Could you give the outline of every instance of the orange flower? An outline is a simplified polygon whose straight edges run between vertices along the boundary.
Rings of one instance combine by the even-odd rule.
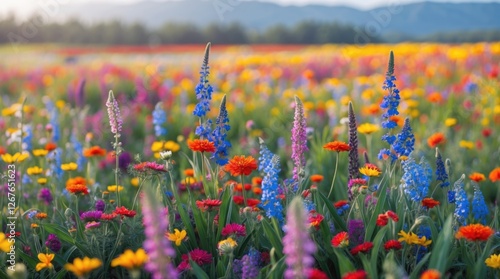
[[[101,148],[98,146],[92,146],[92,147],[84,149],[83,154],[86,157],[103,156],[107,155],[106,154],[106,150]]]
[[[225,167],[225,171],[229,172],[232,176],[249,175],[252,171],[257,169],[257,164],[255,159],[251,156],[246,157],[244,156],[234,156],[228,163]]]
[[[484,174],[476,172],[473,172],[473,173],[469,175],[469,178],[473,181],[477,182],[481,182],[481,181],[485,180],[485,178]]]
[[[195,152],[215,152],[216,150],[214,143],[209,141],[210,140],[202,139],[197,139],[193,140],[188,140],[188,148]]]
[[[422,206],[427,208],[429,209],[434,207],[440,204],[440,202],[436,200],[435,200],[432,198],[424,198],[422,201]]]
[[[86,185],[86,180],[82,177],[76,177],[74,178],[70,178],[66,183],[66,188],[70,193],[77,194],[81,193],[84,195],[89,194],[88,189]]]
[[[445,142],[446,140],[445,136],[444,134],[439,132],[440,133],[436,133],[430,136],[427,141],[428,145],[432,148],[434,148],[438,145]]]
[[[440,103],[443,99],[442,95],[438,92],[434,92],[430,94],[429,94],[427,98],[428,101],[434,103]]]
[[[500,167],[497,167],[491,171],[489,175],[489,179],[493,182],[500,181]]]
[[[421,276],[420,279],[440,279],[441,277],[441,276],[440,272],[434,269],[430,269],[425,271],[424,271]]]
[[[314,174],[313,176],[312,174],[310,178],[312,182],[318,183],[322,182],[324,178],[323,176],[318,174]]]
[[[349,145],[347,143],[338,141],[332,141],[334,142],[330,142],[324,145],[323,148],[331,151],[342,152],[348,151],[351,149]]]
[[[40,220],[45,219],[47,218],[47,214],[43,212],[40,212],[36,214],[35,217],[36,218]]]
[[[473,224],[469,225],[460,227],[458,231],[455,236],[457,239],[464,238],[468,240],[469,241],[486,241],[490,236],[494,234],[494,230],[491,228],[487,226],[485,226],[481,224]]]
[[[259,187],[253,187],[252,189],[254,194],[259,195],[263,194],[262,193],[262,189]]]
[[[45,146],[45,150],[49,151],[49,152],[56,149],[57,147],[57,145],[55,143],[51,142],[47,143]]]
[[[263,178],[261,177],[253,177],[252,180],[252,185],[261,185],[262,183]]]
[[[193,177],[194,175],[194,170],[192,169],[185,169],[184,171],[184,175],[187,177]]]
[[[394,122],[397,123],[398,126],[403,126],[404,124],[404,120],[405,122],[404,118],[398,115],[394,115],[389,117],[389,120]]]
[[[363,114],[368,115],[377,115],[381,110],[379,104],[369,104],[371,105],[364,106],[362,109]]]

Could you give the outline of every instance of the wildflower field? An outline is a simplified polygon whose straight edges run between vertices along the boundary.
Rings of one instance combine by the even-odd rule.
[[[391,278],[500,278],[500,132],[500,43],[459,45],[411,44],[351,46],[209,46],[196,46],[148,51],[133,49],[72,49],[54,46],[0,48],[0,155],[1,182],[0,187],[0,278]]]

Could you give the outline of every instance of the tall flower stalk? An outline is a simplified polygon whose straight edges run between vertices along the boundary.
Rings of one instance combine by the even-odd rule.
[[[122,151],[121,144],[119,139],[122,128],[122,119],[118,103],[114,95],[112,90],[110,90],[106,104],[112,134],[114,135],[115,140],[113,144],[113,148],[115,153],[115,185],[119,185],[118,177],[119,167],[119,156]],[[120,198],[119,191],[116,191],[117,199],[117,205],[120,206]]]
[[[315,244],[310,237],[308,231],[308,221],[306,212],[304,208],[302,198],[297,195],[291,202],[287,212],[286,234],[283,239],[284,252],[287,268],[284,274],[284,278],[289,279],[295,279],[308,278],[314,263],[314,259],[313,255],[317,249]]]
[[[227,139],[227,133],[230,129],[228,114],[226,107],[226,95],[224,95],[221,103],[220,108],[219,114],[216,120],[214,132],[213,130],[212,135],[212,139],[214,143],[216,150],[213,154],[211,158],[220,166],[225,166],[228,162],[228,151],[231,145]]]
[[[292,159],[294,163],[293,176],[294,182],[296,186],[300,185],[300,179],[304,176],[306,161],[305,154],[308,150],[307,144],[306,119],[304,113],[304,109],[302,101],[295,95],[295,110],[294,121],[292,131],[292,135],[291,139],[292,145]]]
[[[271,153],[265,145],[263,140],[259,138],[260,142],[260,149],[259,168],[264,174],[262,182],[262,205],[267,217],[270,218],[274,217],[278,220],[280,225],[283,225],[284,221],[283,212],[283,207],[278,197],[279,193],[279,184],[280,162],[279,157]]]
[[[205,50],[203,62],[200,72],[200,80],[198,84],[195,89],[196,95],[198,101],[192,114],[199,117],[199,125],[196,129],[195,134],[204,139],[210,139],[212,121],[209,119],[204,122],[204,118],[210,110],[210,102],[212,98],[213,89],[209,82],[208,78],[209,74],[209,54],[211,45],[212,44],[208,43]]]
[[[356,117],[353,110],[352,102],[349,102],[348,108],[349,130],[349,144],[350,148],[349,153],[349,160],[348,166],[349,176],[349,180],[352,179],[359,178],[359,172],[360,164],[359,166],[358,148],[357,125],[356,121]],[[338,162],[338,156],[337,159]]]
[[[153,279],[170,279],[178,277],[177,271],[172,264],[172,260],[175,256],[175,251],[171,246],[170,242],[164,235],[168,230],[168,218],[164,216],[164,212],[159,203],[153,190],[149,188],[145,190],[142,200],[143,223],[145,228],[145,232],[146,238],[143,244],[143,246],[148,255],[149,259],[144,268],[151,273]]]

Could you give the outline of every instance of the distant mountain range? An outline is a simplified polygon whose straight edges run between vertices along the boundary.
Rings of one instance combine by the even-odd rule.
[[[117,19],[130,23],[135,22],[140,22],[152,28],[156,28],[167,22],[184,23],[191,23],[201,26],[213,23],[223,24],[237,22],[250,29],[259,31],[278,24],[286,26],[292,26],[302,21],[336,22],[358,26],[360,32],[383,36],[407,36],[420,37],[440,32],[470,31],[500,29],[500,3],[447,3],[425,2],[393,6],[381,7],[366,11],[344,6],[311,5],[303,6],[283,6],[273,3],[253,1],[229,0],[186,0],[182,1],[161,2],[146,1],[130,4],[111,4],[107,3],[93,4],[68,4],[62,5],[59,15],[64,15],[64,18],[77,18],[87,22],[99,22]]]

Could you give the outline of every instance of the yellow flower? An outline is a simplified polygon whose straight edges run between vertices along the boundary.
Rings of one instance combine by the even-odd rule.
[[[457,124],[457,119],[455,118],[448,118],[445,120],[445,124],[448,128],[449,127],[453,126]]]
[[[119,185],[118,186],[116,185],[111,185],[107,187],[107,190],[110,192],[115,192],[119,191],[118,192],[122,191],[124,187]]]
[[[407,243],[408,244],[413,244],[417,242],[418,242],[418,236],[412,232],[407,233],[402,230],[397,234],[400,236],[401,236],[398,240],[398,241],[403,242],[403,241]]]
[[[29,153],[25,152],[21,153],[18,152],[13,155],[7,153],[0,156],[5,163],[10,164],[17,162],[22,162],[29,157]]]
[[[462,140],[459,142],[459,146],[463,148],[469,149],[473,149],[474,147],[474,142],[470,141]]]
[[[163,148],[166,150],[169,150],[173,152],[176,152],[180,150],[180,145],[173,141],[168,141],[164,144]]]
[[[153,142],[153,143],[151,147],[151,151],[154,152],[158,152],[162,150],[164,143],[162,142],[157,141]]]
[[[37,166],[33,166],[35,167],[31,167],[27,169],[27,174],[30,175],[38,175],[42,173],[43,171],[43,169]]]
[[[226,239],[219,241],[218,246],[219,254],[222,255],[228,254],[232,252],[237,245],[237,242],[230,237]]]
[[[148,257],[144,249],[140,248],[134,253],[133,251],[129,249],[125,250],[123,254],[112,260],[111,265],[112,267],[121,266],[129,270],[132,269],[139,269],[144,265],[148,258]]]
[[[78,167],[77,163],[71,162],[66,164],[61,164],[61,169],[64,171],[73,171],[77,169]]]
[[[38,224],[34,223],[32,223],[31,226],[32,229],[38,228],[40,226]]]
[[[496,269],[500,269],[500,254],[492,254],[490,257],[485,260],[486,265],[489,267]]]
[[[38,256],[38,258],[40,261],[41,262],[36,265],[36,270],[37,272],[45,268],[52,269],[53,269],[54,265],[50,262],[54,259],[55,255],[56,254],[51,254],[39,253]]]
[[[432,240],[427,240],[425,236],[421,236],[423,237],[417,239],[413,244],[416,244],[426,247],[432,243]]]
[[[137,177],[135,177],[131,179],[130,182],[132,186],[137,187],[138,187],[139,183],[139,178]]]
[[[102,261],[100,259],[96,258],[92,258],[84,257],[83,259],[79,258],[75,258],[75,259],[71,265],[71,263],[65,264],[64,268],[69,271],[71,272],[78,277],[84,277],[91,273],[93,270],[98,268],[102,265]]]
[[[34,156],[39,157],[46,156],[48,154],[48,150],[44,149],[34,149],[32,152]]]
[[[358,132],[362,134],[366,134],[368,135],[372,133],[376,132],[381,129],[380,128],[378,125],[370,123],[365,123],[358,126]]]
[[[9,240],[6,235],[2,232],[0,232],[0,251],[2,251],[6,253],[10,252],[11,242],[10,244]]]
[[[47,182],[47,178],[38,178],[37,182],[42,185],[46,184]]]
[[[183,241],[187,234],[188,233],[184,230],[180,231],[178,229],[174,229],[174,233],[167,233],[167,237],[170,241],[174,241],[176,246],[180,246],[182,241]]]
[[[382,173],[381,172],[376,166],[369,164],[368,164],[363,167],[359,169],[359,172],[365,175],[371,177],[378,176]]]

